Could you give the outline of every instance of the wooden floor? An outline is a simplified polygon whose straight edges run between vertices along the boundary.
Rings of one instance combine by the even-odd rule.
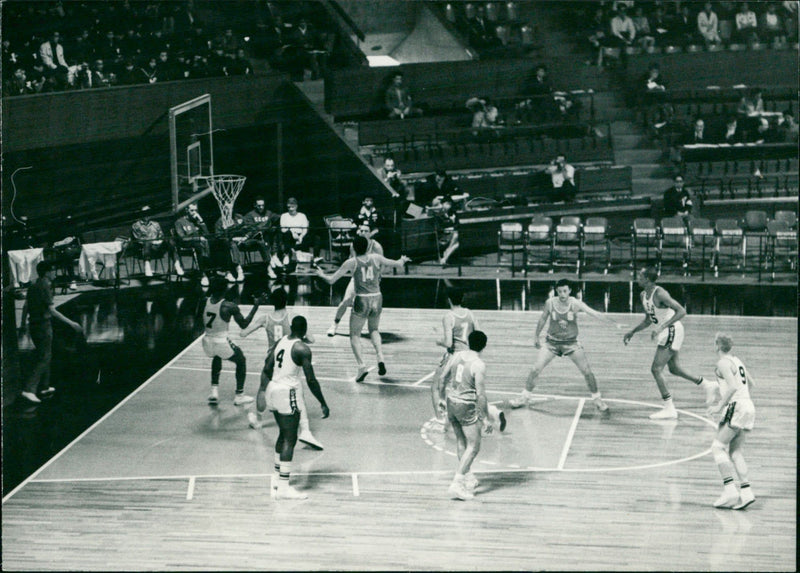
[[[647,417],[660,402],[648,369],[654,350],[645,332],[625,348],[619,331],[582,316],[581,337],[611,411],[601,416],[592,406],[579,373],[569,360],[555,360],[542,375],[537,391],[549,398],[532,409],[509,410],[507,432],[486,438],[475,466],[481,483],[474,501],[450,501],[446,492],[455,465],[453,438],[430,430],[429,378],[442,352],[434,344],[443,311],[385,309],[382,326],[389,375],[379,380],[373,371],[364,385],[351,382],[356,368],[346,336],[325,337],[334,309],[298,306],[315,333],[314,364],[331,409],[331,418],[321,421],[318,405],[309,397],[312,429],[326,450],[297,449],[293,481],[310,495],[306,502],[271,501],[268,485],[276,429],[273,421],[257,432],[248,427],[244,409],[233,406],[233,372],[223,371],[220,407],[208,408],[209,361],[196,341],[140,388],[3,500],[2,517],[3,568],[8,570],[241,569],[652,570],[796,570],[797,319],[688,316],[682,362],[687,370],[713,378],[715,331],[731,332],[739,355],[753,373],[757,422],[745,450],[757,502],[745,511],[716,510],[710,507],[722,488],[709,450],[715,427],[704,416],[702,392],[686,381],[668,378],[681,416],[677,422],[657,423]],[[520,390],[535,351],[531,342],[539,312],[476,311],[490,342],[485,352],[490,400],[500,405]],[[244,339],[232,335],[248,357],[248,392],[254,393],[266,348],[263,332]],[[637,323],[639,315],[611,315],[627,327]],[[366,358],[374,364],[374,353],[364,337]]]

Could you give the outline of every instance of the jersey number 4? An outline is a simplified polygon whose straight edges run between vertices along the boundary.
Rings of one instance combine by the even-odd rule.
[[[212,328],[213,323],[216,317],[216,313],[208,312],[206,312],[206,316],[210,317],[206,324],[207,329],[208,328]]]
[[[275,358],[279,368],[282,368],[283,359],[284,357],[285,349],[281,349],[277,354]]]

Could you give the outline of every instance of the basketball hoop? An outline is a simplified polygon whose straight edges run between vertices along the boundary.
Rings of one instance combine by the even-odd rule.
[[[211,189],[218,203],[220,210],[224,228],[227,228],[233,225],[233,220],[232,216],[234,203],[245,183],[246,177],[238,175],[214,175],[210,176],[197,177],[200,180],[204,180]]]

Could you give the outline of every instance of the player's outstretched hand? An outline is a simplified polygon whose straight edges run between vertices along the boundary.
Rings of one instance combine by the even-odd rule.
[[[321,406],[322,412],[322,417],[323,419],[328,418],[330,414],[330,410],[328,406],[327,405],[323,405]]]
[[[409,257],[405,255],[402,255],[399,260],[404,264],[410,263],[412,259]]]
[[[628,345],[629,342],[632,338],[633,334],[629,332],[624,335],[623,340],[624,345]]]

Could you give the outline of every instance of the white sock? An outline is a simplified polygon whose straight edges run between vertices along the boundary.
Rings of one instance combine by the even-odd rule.
[[[280,461],[279,489],[288,488],[291,473],[292,461]]]
[[[600,392],[595,392],[597,393],[591,393],[591,398],[594,399],[602,397]]]

